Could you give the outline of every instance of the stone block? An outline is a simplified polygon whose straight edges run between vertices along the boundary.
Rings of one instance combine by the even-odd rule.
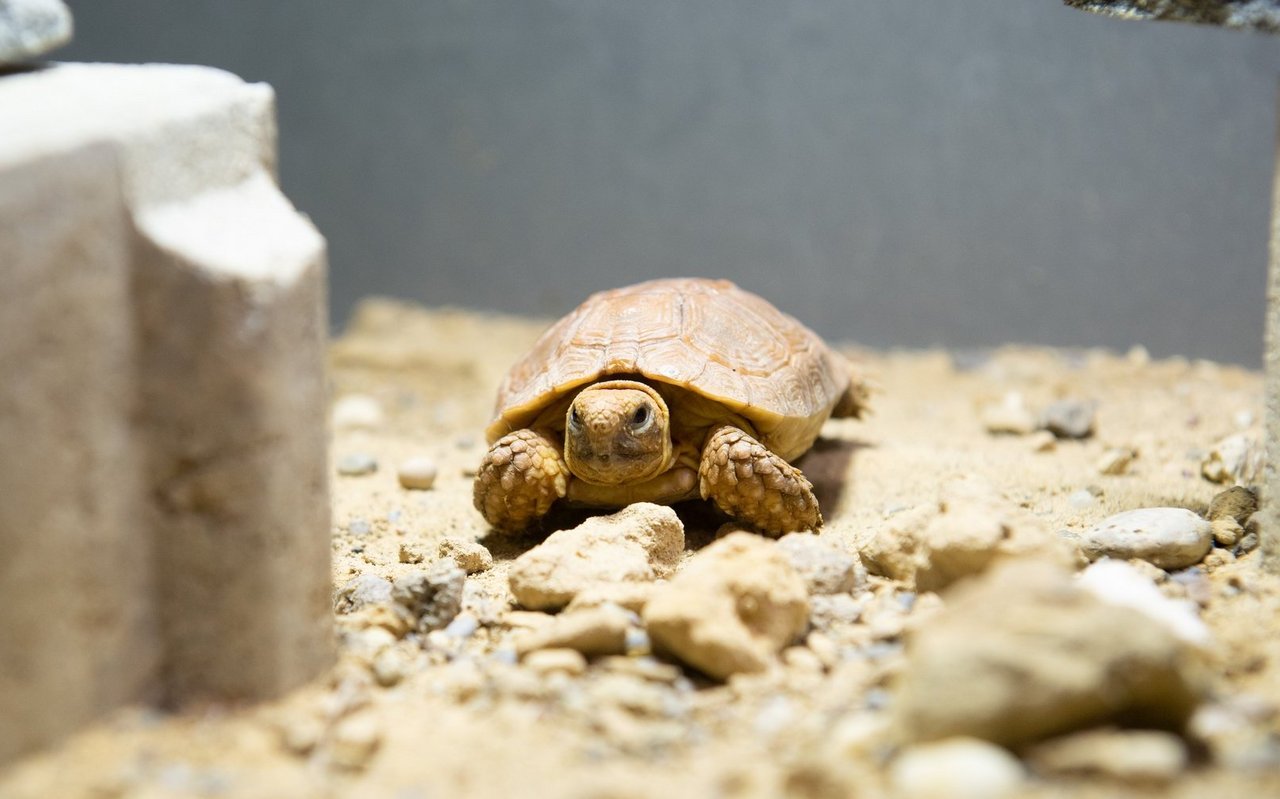
[[[274,181],[275,135],[272,90],[212,69],[174,66],[59,65],[0,77],[0,437],[8,450],[0,465],[0,648],[0,761],[43,744],[113,706],[137,700],[252,699],[273,696],[315,675],[332,656],[325,422],[325,252],[323,239],[280,193]]]

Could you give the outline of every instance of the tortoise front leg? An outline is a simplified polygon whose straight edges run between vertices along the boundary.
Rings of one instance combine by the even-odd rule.
[[[711,432],[703,448],[699,472],[699,485],[702,498],[711,500],[724,512],[751,525],[766,534],[775,536],[789,532],[818,529],[822,524],[822,516],[810,482],[799,470],[772,452],[741,429],[730,425],[722,425]]]
[[[502,532],[518,532],[546,514],[554,502],[566,495],[569,473],[558,437],[535,429],[520,429],[500,438],[491,447],[483,459],[473,486],[473,503],[489,524]]]

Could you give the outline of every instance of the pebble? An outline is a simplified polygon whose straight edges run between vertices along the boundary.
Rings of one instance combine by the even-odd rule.
[[[348,522],[347,529],[350,534],[360,536],[367,535],[370,531],[371,527],[369,522],[362,518],[354,518]]]
[[[315,749],[326,731],[326,726],[321,719],[311,715],[301,715],[284,722],[281,727],[281,742],[288,751],[298,755],[307,755]]]
[[[839,594],[858,590],[865,586],[867,575],[857,554],[846,551],[834,540],[810,533],[793,533],[784,536],[777,541],[777,548],[789,561],[804,581],[810,594]]]
[[[415,456],[402,461],[397,467],[397,478],[402,487],[412,490],[428,490],[432,488],[437,477],[438,469],[434,461],[424,456]]]
[[[1045,775],[1100,776],[1131,784],[1164,784],[1176,779],[1187,767],[1188,753],[1185,745],[1177,735],[1164,731],[1103,729],[1083,732],[1055,739],[1036,745],[1027,754],[1028,762],[1037,773]]]
[[[656,647],[713,678],[724,680],[735,674],[762,672],[775,661],[778,653],[805,631],[810,613],[805,582],[774,542],[753,534],[738,532],[714,542],[695,554],[669,582],[656,588],[642,614],[645,625]]]
[[[889,777],[895,795],[912,799],[998,799],[1017,795],[1023,786],[1024,774],[1021,764],[1014,756],[1000,746],[973,738],[956,737],[907,748],[890,764]]]
[[[1001,402],[984,407],[980,415],[984,429],[992,434],[1028,435],[1037,429],[1037,417],[1026,405],[1021,394],[1017,392],[1007,393]]]
[[[1216,442],[1201,462],[1201,475],[1211,482],[1222,483],[1255,484],[1261,479],[1265,460],[1265,452],[1260,438],[1239,432]]]
[[[440,541],[437,550],[439,557],[450,559],[469,575],[485,571],[492,568],[494,561],[493,556],[487,548],[475,541],[459,538],[445,538]]]
[[[413,664],[412,659],[407,653],[396,647],[392,646],[384,649],[375,656],[372,665],[372,672],[378,684],[384,687],[391,687],[399,683],[410,673]]]
[[[405,608],[415,617],[417,630],[424,633],[441,628],[453,621],[461,609],[465,572],[450,561],[441,560],[426,569],[409,573],[397,579],[392,588],[392,599]]]
[[[1082,439],[1093,435],[1095,422],[1095,403],[1076,399],[1055,401],[1047,406],[1041,414],[1040,427],[1044,428],[1060,439]]]
[[[65,44],[72,39],[73,27],[71,14],[63,0],[6,0],[0,3],[0,66],[16,65],[40,56]]]
[[[1046,430],[1040,430],[1030,435],[1027,439],[1027,443],[1033,453],[1047,453],[1055,450],[1057,438],[1054,434]]]
[[[1167,508],[1144,508],[1124,512],[1108,517],[1081,534],[1079,541],[1082,552],[1091,559],[1107,556],[1119,559],[1139,558],[1165,569],[1180,569],[1198,563],[1208,552],[1212,545],[1213,531],[1210,523],[1189,509]]]
[[[575,528],[553,533],[541,544],[525,552],[512,563],[509,573],[510,589],[519,605],[529,610],[555,610],[565,607],[580,592],[602,584],[628,582],[649,582],[672,575],[683,555],[685,540],[683,525],[670,507],[646,503],[636,503],[612,515],[593,517]]]
[[[360,394],[351,394],[338,399],[334,404],[332,412],[333,427],[338,430],[355,429],[376,429],[384,424],[384,414],[381,404],[371,396]]]
[[[349,453],[340,458],[337,465],[338,474],[344,476],[363,476],[375,473],[378,467],[378,462],[373,456],[366,453]]]
[[[1241,486],[1235,486],[1215,495],[1209,505],[1206,516],[1210,521],[1217,521],[1226,518],[1232,518],[1241,525],[1245,524],[1248,520],[1258,509],[1258,501],[1256,493],[1251,489]]]
[[[443,633],[450,638],[465,640],[475,634],[479,627],[479,620],[470,613],[460,613],[444,627]]]
[[[1072,508],[1078,510],[1082,510],[1090,508],[1096,504],[1097,494],[1089,488],[1084,488],[1071,493],[1067,499],[1068,505]]]
[[[413,564],[422,563],[427,557],[427,549],[425,545],[420,542],[414,541],[403,541],[399,543],[398,552],[398,559],[400,563],[409,564]]]
[[[333,730],[329,753],[330,760],[337,767],[350,770],[362,770],[367,766],[381,743],[381,733],[377,720],[372,713],[358,712],[340,720]]]
[[[387,580],[376,575],[365,573],[352,578],[340,588],[335,599],[335,610],[339,613],[349,613],[368,606],[389,601],[392,596],[392,584]]]
[[[1114,447],[1106,450],[1095,465],[1100,474],[1112,476],[1118,476],[1126,474],[1138,454],[1135,449],[1120,447]]]
[[[826,629],[836,624],[854,624],[859,620],[865,610],[865,601],[847,594],[830,594],[810,596],[810,615],[813,626],[820,629]]]
[[[569,612],[556,616],[549,622],[518,637],[515,644],[518,653],[525,654],[541,649],[572,649],[586,656],[621,655],[627,652],[627,637],[630,621],[627,612],[616,606],[607,606]]]
[[[1212,521],[1212,532],[1214,541],[1220,546],[1230,549],[1236,546],[1244,534],[1244,530],[1240,523],[1234,518],[1229,516]]]
[[[587,661],[584,655],[575,649],[563,648],[551,648],[530,652],[524,659],[525,666],[537,673],[543,675],[548,675],[554,673],[563,673],[573,676],[577,676],[585,673],[587,666]]]

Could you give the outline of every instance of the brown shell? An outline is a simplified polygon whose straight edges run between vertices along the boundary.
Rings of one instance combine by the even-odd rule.
[[[687,389],[720,403],[751,421],[775,451],[806,449],[851,383],[847,363],[804,325],[757,296],[721,279],[678,278],[657,280],[597,293],[546,331],[524,357],[514,365],[499,388],[494,420],[486,430],[489,442],[529,424],[544,408],[579,387],[608,375],[635,375]]]

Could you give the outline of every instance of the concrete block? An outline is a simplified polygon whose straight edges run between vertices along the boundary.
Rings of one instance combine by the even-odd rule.
[[[272,696],[317,674],[331,658],[329,535],[325,425],[325,253],[323,239],[278,191],[274,179],[275,132],[272,91],[212,69],[168,66],[63,65],[0,77],[0,438],[6,449],[0,471],[0,761],[44,744],[111,707],[138,700],[179,702],[196,697],[250,699]]]

